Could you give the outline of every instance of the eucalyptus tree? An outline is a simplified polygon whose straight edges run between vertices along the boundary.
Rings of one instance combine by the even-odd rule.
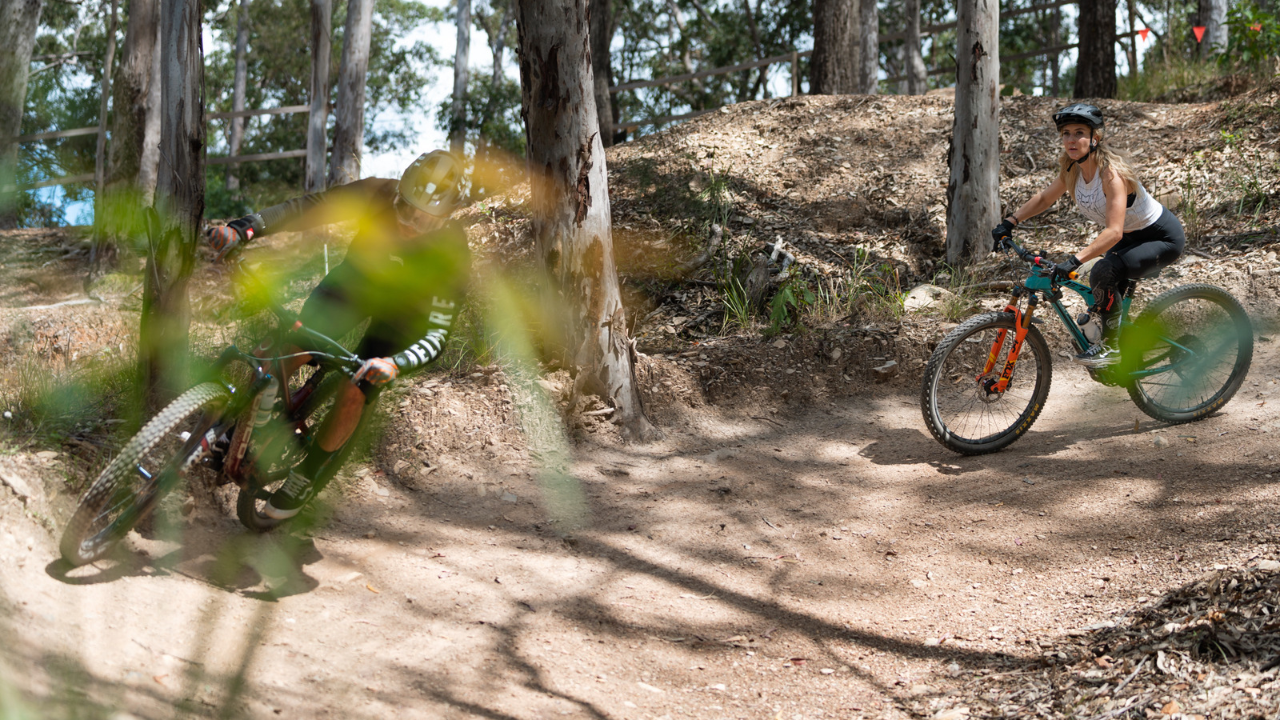
[[[950,264],[960,265],[991,252],[992,241],[989,231],[998,221],[1000,211],[998,187],[999,173],[999,9],[994,0],[959,0],[957,11],[957,68],[953,133],[949,159],[950,178],[946,193],[947,201],[946,258]]]
[[[0,230],[18,226],[18,145],[14,140],[21,132],[30,65],[43,4],[41,0],[0,0]]]
[[[606,158],[598,129],[586,18],[588,0],[519,0],[517,18],[523,109],[526,122],[534,238],[548,278],[564,305],[559,322],[563,357],[575,374],[574,393],[598,395],[611,404],[625,436],[646,441],[658,434],[644,413],[635,372],[636,353],[628,336],[613,252]],[[565,52],[564,48],[581,48],[582,52]]]

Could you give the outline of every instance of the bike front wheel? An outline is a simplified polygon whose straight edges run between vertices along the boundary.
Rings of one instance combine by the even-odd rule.
[[[229,398],[228,390],[216,383],[204,383],[185,392],[147,423],[121,450],[84,495],[62,535],[60,549],[63,558],[73,566],[81,566],[99,559],[151,511],[164,492],[170,489],[208,449],[208,434],[217,422]]]
[[[1247,313],[1237,300],[1223,289],[1209,285],[1189,285],[1172,289],[1156,297],[1121,336],[1123,369],[1131,381],[1127,387],[1131,399],[1145,413],[1154,418],[1172,423],[1184,423],[1208,417],[1227,403],[1242,385],[1251,364],[1253,349],[1253,329]]]
[[[1048,346],[1037,327],[1030,327],[1005,390],[999,393],[995,388],[1014,344],[1017,329],[1013,313],[994,312],[975,316],[953,330],[939,343],[926,367],[921,394],[921,406],[926,425],[937,440],[953,451],[968,455],[986,454],[1004,448],[1026,433],[1042,411],[1050,388],[1051,360]],[[983,373],[990,359],[995,360],[989,372]]]

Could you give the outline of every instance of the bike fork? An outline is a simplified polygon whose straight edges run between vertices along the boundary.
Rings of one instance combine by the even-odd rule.
[[[1024,314],[1015,303],[1011,303],[1005,308],[1005,312],[1013,312],[1015,322],[1015,335],[1005,363],[998,381],[987,380],[984,384],[989,393],[1002,393],[1007,389],[1026,336],[1030,329],[1035,308],[1039,297],[1033,294],[1029,297],[1027,310]],[[1008,329],[1002,328],[998,333],[979,379],[988,377],[994,369],[1008,333]]]

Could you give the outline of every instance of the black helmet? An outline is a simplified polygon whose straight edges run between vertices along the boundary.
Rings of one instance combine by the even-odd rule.
[[[1082,103],[1074,103],[1057,111],[1053,116],[1056,127],[1060,130],[1064,125],[1074,123],[1086,125],[1094,130],[1101,129],[1105,123],[1100,108],[1093,105]]]
[[[457,157],[450,152],[438,150],[419,156],[403,174],[398,186],[398,192],[403,199],[418,209],[436,217],[447,217],[459,203],[460,193],[458,186],[463,174],[463,166]]]

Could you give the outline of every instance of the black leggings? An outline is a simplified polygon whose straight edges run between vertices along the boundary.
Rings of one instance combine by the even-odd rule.
[[[1090,276],[1090,283],[1095,299],[1094,309],[1102,318],[1104,327],[1109,327],[1113,314],[1120,306],[1121,298],[1132,289],[1134,281],[1154,275],[1177,260],[1182,255],[1185,245],[1185,235],[1182,225],[1169,209],[1165,208],[1157,221],[1142,229],[1122,234],[1122,239],[1093,266]]]

